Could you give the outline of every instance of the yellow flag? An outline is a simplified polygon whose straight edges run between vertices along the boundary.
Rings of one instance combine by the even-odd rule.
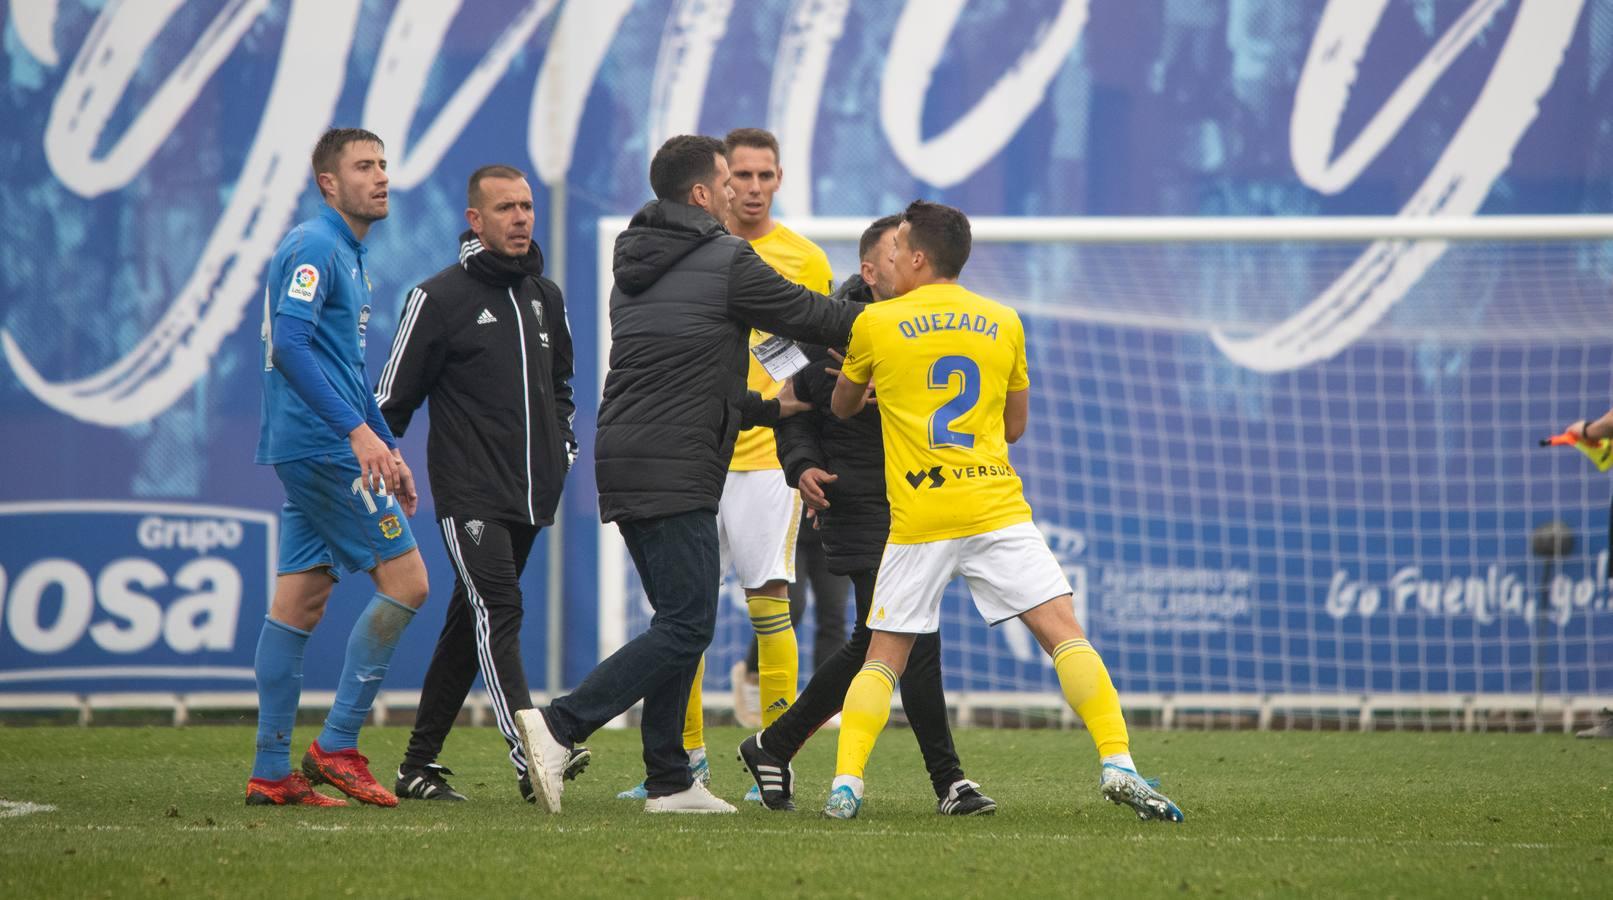
[[[1602,472],[1607,472],[1613,465],[1613,439],[1603,439],[1594,443],[1581,441],[1575,443],[1575,447],[1581,452]]]
[[[1613,439],[1604,439],[1592,442],[1582,440],[1579,435],[1571,431],[1567,431],[1539,441],[1541,447],[1572,445],[1585,455],[1600,472],[1607,472],[1613,465]]]

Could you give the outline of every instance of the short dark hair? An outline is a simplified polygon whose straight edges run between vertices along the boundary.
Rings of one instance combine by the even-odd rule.
[[[467,207],[476,208],[481,205],[482,199],[481,182],[486,178],[522,179],[526,177],[522,171],[512,166],[501,164],[489,164],[478,168],[469,177],[467,188]]]
[[[969,220],[960,210],[943,204],[917,200],[906,207],[901,220],[909,225],[909,244],[924,252],[929,259],[935,275],[941,278],[956,278],[969,258],[972,247],[972,238]]]
[[[860,237],[858,248],[858,260],[865,258],[873,247],[886,232],[899,226],[902,220],[902,216],[898,214],[892,214],[877,219],[867,227]]]
[[[716,156],[725,153],[722,142],[713,137],[702,135],[678,135],[669,139],[658,149],[651,162],[649,176],[652,189],[659,199],[686,203],[691,187],[712,177],[716,169]]]
[[[746,127],[731,130],[724,138],[723,149],[725,156],[731,156],[735,148],[742,146],[772,150],[776,166],[780,158],[780,151],[777,139],[771,132],[761,128]]]
[[[352,143],[365,142],[375,143],[384,149],[384,142],[374,133],[362,128],[331,128],[320,137],[311,154],[311,163],[317,187],[317,178],[320,173],[334,172],[338,161],[345,147]]]

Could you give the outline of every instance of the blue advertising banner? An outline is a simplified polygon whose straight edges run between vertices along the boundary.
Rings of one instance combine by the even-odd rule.
[[[89,684],[130,689],[198,690],[233,681],[248,690],[253,679],[252,654],[272,586],[277,519],[263,511],[199,505],[119,501],[65,501],[45,503],[0,504],[0,622],[0,689],[74,690]]]

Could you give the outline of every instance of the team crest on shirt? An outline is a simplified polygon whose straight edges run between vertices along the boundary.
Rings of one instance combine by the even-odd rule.
[[[481,537],[483,533],[485,525],[482,520],[469,520],[464,524],[464,528],[468,536],[472,539],[475,544],[479,546]]]
[[[401,523],[396,515],[388,515],[380,520],[378,524],[381,532],[386,539],[393,540],[399,537],[402,533]]]
[[[304,264],[297,267],[292,274],[287,294],[291,298],[306,302],[311,302],[316,293],[319,277],[317,268],[310,264]]]
[[[543,327],[543,322],[544,318],[541,304],[538,300],[534,299],[530,301],[538,327]]]

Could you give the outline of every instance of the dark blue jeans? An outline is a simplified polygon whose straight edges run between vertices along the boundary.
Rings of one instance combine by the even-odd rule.
[[[715,511],[699,510],[653,519],[618,523],[654,611],[649,628],[599,664],[572,693],[556,699],[548,709],[548,723],[558,738],[574,745],[643,699],[641,726],[647,790],[651,797],[680,792],[691,786],[687,755],[682,745],[684,715],[694,675],[714,632],[721,576]]]

